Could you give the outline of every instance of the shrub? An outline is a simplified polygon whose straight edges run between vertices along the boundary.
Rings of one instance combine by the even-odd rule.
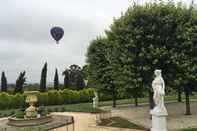
[[[41,92],[37,94],[38,100],[37,106],[43,106],[54,105],[71,104],[85,102],[92,102],[92,98],[94,97],[94,89],[90,88],[85,88],[87,89],[79,90],[81,91],[65,89],[60,91],[52,90],[43,93]],[[17,94],[13,95],[6,93],[0,93],[0,109],[7,109],[24,108],[28,105],[25,102],[25,95],[23,94]],[[101,96],[104,97],[105,97],[105,95]]]
[[[48,114],[48,110],[43,106],[40,106],[37,110],[38,114],[40,114],[42,116],[46,116]]]
[[[25,96],[22,94],[16,94],[14,95],[11,96],[10,94],[11,101],[10,102],[10,108],[24,108],[25,106]]]
[[[16,112],[15,115],[16,118],[24,118],[25,113],[22,111],[20,110]]]
[[[38,105],[42,105],[47,106],[49,102],[48,93],[49,92],[43,92],[45,93],[40,93],[37,95],[38,99]]]
[[[9,94],[5,93],[1,93],[0,96],[0,107],[1,109],[5,109],[9,108],[9,104],[10,100],[9,97],[10,99]]]

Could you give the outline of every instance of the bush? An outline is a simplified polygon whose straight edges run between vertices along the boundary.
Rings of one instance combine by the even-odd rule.
[[[14,95],[10,95],[11,100],[10,101],[10,108],[24,108],[25,106],[25,95],[21,94],[16,94]]]
[[[46,116],[48,114],[48,110],[43,106],[40,106],[37,110],[38,114],[40,114],[42,116]]]
[[[42,106],[57,105],[70,104],[86,102],[92,102],[92,98],[94,97],[94,89],[90,88],[87,88],[82,90],[76,91],[78,90],[72,90],[66,89],[58,91],[54,90],[51,90],[47,92],[41,92],[37,94],[38,100],[37,106]],[[8,109],[25,108],[25,106],[27,106],[25,102],[25,95],[23,94],[17,94],[13,95],[6,93],[0,93],[0,110],[3,109]],[[111,96],[105,94],[101,94],[100,92],[99,97],[100,101],[106,100],[110,100],[111,98]]]
[[[20,110],[16,112],[15,115],[16,118],[24,118],[25,113],[22,111]]]
[[[0,108],[3,109],[8,109],[10,104],[8,103],[10,103],[10,99],[9,94],[5,93],[1,93],[0,96]]]

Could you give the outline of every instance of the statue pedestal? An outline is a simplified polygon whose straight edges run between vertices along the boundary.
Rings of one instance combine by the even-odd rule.
[[[162,112],[152,109],[154,110],[151,110],[150,114],[152,115],[152,126],[151,131],[167,131],[167,123],[166,119],[167,115],[168,115],[166,111],[162,111]]]

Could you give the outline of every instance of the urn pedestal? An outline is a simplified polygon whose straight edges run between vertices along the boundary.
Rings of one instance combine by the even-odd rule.
[[[152,126],[151,131],[168,131],[167,128],[167,120],[166,120],[168,115],[167,112],[163,111],[164,112],[160,112],[158,111],[153,110],[149,113],[152,115]]]
[[[27,119],[37,118],[35,117],[37,117],[37,113],[36,108],[34,105],[37,101],[37,96],[35,95],[39,92],[35,91],[27,91],[23,93],[28,96],[26,98],[26,103],[30,104],[29,105],[29,107],[25,110],[26,114],[24,117]]]

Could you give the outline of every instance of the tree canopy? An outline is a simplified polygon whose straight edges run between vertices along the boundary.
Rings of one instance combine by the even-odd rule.
[[[122,92],[125,94],[129,92],[133,97],[143,95],[143,90],[148,90],[150,98],[152,97],[151,85],[153,78],[153,73],[155,69],[162,69],[162,73],[167,85],[167,89],[181,87],[181,86],[188,90],[193,91],[197,81],[195,75],[197,70],[196,66],[197,66],[196,58],[197,58],[196,40],[197,10],[193,7],[186,7],[180,3],[176,5],[171,2],[166,3],[160,2],[158,3],[139,5],[133,5],[119,18],[115,19],[109,30],[106,30],[106,37],[97,38],[90,43],[87,54],[87,62],[89,75],[89,79],[100,89],[104,87],[110,87],[110,82],[112,79],[115,83],[117,90]],[[152,100],[149,100],[152,104]]]

